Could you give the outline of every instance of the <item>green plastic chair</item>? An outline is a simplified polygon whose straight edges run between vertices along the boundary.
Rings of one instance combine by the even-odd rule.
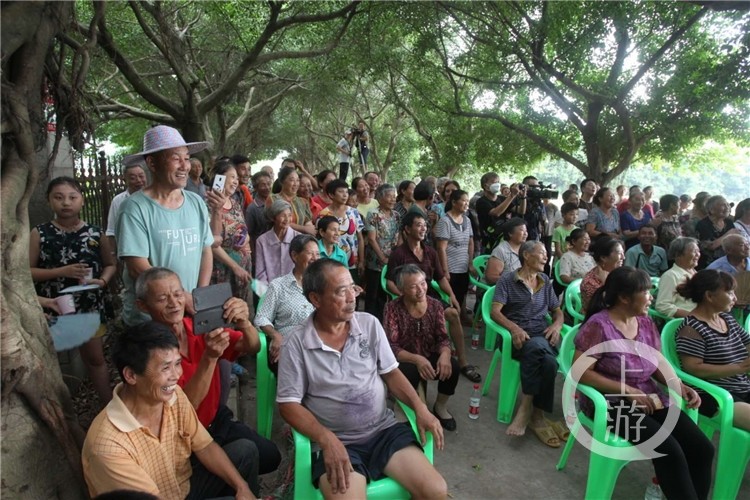
[[[732,499],[737,497],[750,457],[750,432],[733,426],[733,399],[728,391],[709,382],[685,372],[681,367],[679,356],[676,351],[676,334],[683,320],[679,319],[673,319],[666,324],[661,334],[663,354],[672,365],[675,371],[682,381],[709,394],[717,400],[719,407],[717,415],[713,417],[699,416],[698,423],[702,430],[710,440],[716,431],[720,432],[717,458],[717,464],[712,499]]]
[[[569,285],[569,283],[565,283],[562,279],[560,275],[560,260],[556,260],[553,266],[553,272],[556,282],[564,288],[567,289]]]
[[[320,489],[315,488],[311,480],[312,455],[310,439],[293,429],[293,433],[295,445],[294,498],[301,500],[323,499]],[[401,485],[391,478],[386,478],[371,482],[367,485],[366,494],[368,499],[398,500],[411,498],[409,494]],[[424,453],[428,460],[433,464],[433,436],[429,431],[426,435],[426,443],[424,447]],[[404,404],[398,401],[409,421],[416,435],[419,436],[416,424],[416,418],[414,412]]]
[[[390,300],[395,300],[398,296],[394,294],[388,289],[387,284],[387,277],[386,279],[387,274],[388,266],[384,265],[381,271],[380,280],[381,288],[385,291],[388,296]]]
[[[268,367],[267,336],[261,331],[259,331],[260,348],[256,356],[256,422],[257,432],[269,440],[271,436],[277,384],[276,377]],[[264,298],[261,295],[256,310],[259,310]]]
[[[477,297],[483,296],[491,286],[484,281],[484,277],[486,269],[490,256],[488,255],[480,255],[473,259],[473,264],[478,274],[478,278],[471,275],[469,275],[470,282],[477,288]],[[472,327],[476,331],[478,327],[478,321],[481,316],[481,307],[476,307],[473,320]],[[485,349],[491,352],[492,348],[487,345],[487,336],[485,336]]]
[[[576,387],[577,391],[583,394],[593,401],[594,407],[594,419],[589,418],[582,412],[577,413],[578,419],[572,426],[570,435],[563,449],[559,462],[556,466],[557,470],[563,470],[566,465],[568,457],[576,440],[575,436],[582,425],[590,429],[593,438],[600,442],[613,447],[624,448],[633,447],[630,443],[613,433],[607,432],[607,403],[603,394],[592,387],[579,382]],[[590,452],[589,465],[585,495],[584,499],[611,499],[620,470],[630,461],[614,459]],[[581,325],[576,325],[562,340],[561,350],[559,359],[561,368],[564,374],[568,373],[572,365],[573,356],[575,349],[574,341]]]
[[[564,294],[564,304],[563,306],[565,311],[573,320],[573,326],[580,324],[584,319],[585,317],[582,311],[582,304],[580,286],[583,279],[577,279],[568,284]]]
[[[482,315],[485,326],[485,336],[492,336],[492,345],[494,349],[496,337],[500,336],[501,344],[499,349],[494,350],[492,361],[482,388],[482,395],[487,395],[492,382],[497,365],[501,360],[500,373],[500,381],[498,385],[498,397],[497,420],[503,423],[511,423],[520,387],[520,362],[512,357],[512,337],[509,331],[493,320],[491,316],[492,303],[496,286],[492,286],[485,294],[482,300]],[[561,331],[561,336],[566,336],[569,329],[565,324]]]
[[[745,331],[750,332],[750,315],[749,313],[745,319],[744,326]]]
[[[590,418],[582,412],[577,413],[578,418],[572,426],[571,434],[564,447],[559,461],[556,468],[561,471],[566,465],[568,457],[576,440],[575,436],[580,429],[582,425],[589,429],[594,439],[609,446],[620,448],[626,448],[633,447],[630,443],[615,434],[607,431],[607,410],[608,406],[604,395],[595,388],[579,382],[576,387],[577,391],[583,394],[593,401],[594,409],[594,419]],[[590,451],[585,499],[594,499],[611,498],[620,472],[630,461],[609,458]],[[575,347],[574,340],[579,331],[580,325],[576,325],[563,338],[558,359],[562,372],[567,375],[571,368]],[[697,415],[697,410],[687,410],[687,414],[695,420]],[[681,407],[685,408],[685,402],[681,400]]]
[[[389,291],[387,287],[387,272],[388,266],[384,265],[381,271],[381,286],[383,290],[387,293],[391,300],[395,300],[398,296]],[[440,287],[437,281],[433,280],[430,283],[431,287],[437,292],[442,300],[450,304],[450,296],[443,292]]]

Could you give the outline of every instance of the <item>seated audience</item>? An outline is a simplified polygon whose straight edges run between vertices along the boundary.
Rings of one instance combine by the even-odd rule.
[[[185,294],[179,277],[169,269],[153,267],[141,274],[136,283],[136,305],[155,321],[168,327],[178,340],[181,359],[182,373],[177,382],[195,409],[201,423],[220,446],[225,446],[239,439],[249,440],[256,449],[260,459],[258,470],[260,474],[269,473],[277,469],[281,459],[279,451],[275,444],[261,436],[245,424],[235,420],[232,411],[220,402],[221,386],[219,360],[233,362],[243,355],[257,353],[260,345],[257,332],[250,321],[247,302],[233,296],[224,303],[224,320],[236,328],[217,328],[207,334],[195,334],[193,318],[185,316]]]
[[[555,260],[560,259],[568,249],[568,243],[567,238],[573,231],[576,227],[575,223],[578,216],[579,210],[576,203],[567,202],[562,205],[560,210],[561,214],[561,222],[554,230],[552,238]]]
[[[583,311],[586,311],[589,303],[594,294],[604,283],[609,273],[623,264],[624,260],[624,254],[622,242],[616,239],[610,238],[600,238],[594,242],[592,250],[592,255],[596,265],[583,277],[580,288],[582,305]]]
[[[415,410],[420,434],[432,431],[438,450],[443,448],[443,432],[439,420],[431,414],[401,371],[380,323],[368,313],[355,312],[357,297],[361,290],[355,285],[347,268],[338,262],[328,259],[320,259],[309,266],[303,277],[303,290],[307,299],[315,308],[315,312],[287,338],[281,353],[279,368],[277,399],[281,415],[293,428],[311,439],[321,450],[315,457],[312,469],[312,480],[326,499],[337,497],[365,498],[367,481],[391,476],[415,498],[447,498],[447,483],[424,455],[410,425],[397,422],[392,411],[386,407],[386,387],[397,398]]]
[[[293,263],[289,257],[289,246],[293,238],[300,233],[290,227],[291,213],[291,206],[285,200],[276,200],[266,208],[266,215],[273,225],[271,229],[261,235],[256,242],[256,279],[266,284],[278,277],[290,273],[293,267]]]
[[[308,317],[313,310],[313,306],[309,303],[302,292],[302,275],[309,265],[320,257],[317,241],[311,235],[297,235],[290,244],[289,251],[291,259],[294,263],[294,267],[291,273],[277,278],[270,283],[256,314],[254,321],[255,326],[263,331],[267,337],[268,360],[269,368],[276,374],[282,343],[285,337]]]
[[[631,194],[628,203],[628,209],[620,215],[620,225],[626,248],[626,250],[636,245],[639,240],[639,229],[644,226],[649,224],[652,218],[649,212],[644,210],[644,194],[640,192],[635,192]]]
[[[725,237],[731,234],[737,234],[738,230],[734,226],[733,220],[729,217],[730,207],[726,199],[722,196],[718,195],[708,198],[705,204],[708,215],[696,224],[696,230],[701,252],[698,268],[702,269],[718,258],[725,255],[721,245]]]
[[[544,412],[552,413],[555,393],[555,382],[558,366],[557,357],[563,318],[558,298],[544,269],[547,259],[546,251],[542,242],[528,241],[523,244],[519,251],[522,267],[516,271],[505,273],[496,286],[491,315],[492,319],[511,332],[513,343],[513,357],[520,361],[521,383],[522,394],[520,406],[506,433],[515,436],[523,435],[527,427],[547,446],[557,448],[568,436],[567,431],[558,423],[553,424],[544,417]],[[545,317],[547,313],[552,313],[552,324],[548,325]]]
[[[580,228],[576,228],[567,236],[565,244],[570,247],[568,251],[564,253],[559,262],[559,270],[560,280],[567,284],[577,279],[582,279],[592,269],[596,266],[596,262],[589,252],[590,238],[585,230]]]
[[[734,276],[739,272],[750,271],[750,240],[746,240],[741,234],[732,234],[726,236],[722,242],[722,246],[725,256],[713,261],[707,268],[723,271]]]
[[[660,198],[661,213],[657,213],[652,222],[656,228],[657,236],[657,245],[666,250],[674,239],[682,235],[681,225],[679,221],[679,197],[668,193]]]
[[[338,223],[338,238],[336,244],[344,253],[346,259],[344,263],[351,269],[359,269],[362,273],[364,269],[364,242],[362,234],[363,224],[357,209],[350,207],[346,204],[348,197],[348,188],[345,182],[337,178],[327,184],[326,191],[331,200],[330,205],[319,212],[319,218],[330,216],[335,217]],[[320,234],[320,227],[317,232]]]
[[[349,262],[346,252],[339,246],[340,240],[339,222],[337,218],[331,215],[327,215],[320,218],[317,223],[318,237],[318,249],[321,258],[327,258],[335,260],[347,266]]]
[[[747,198],[739,202],[735,210],[735,215],[734,226],[745,239],[750,242],[750,198]]]
[[[562,193],[563,204],[568,203],[574,203],[578,208],[577,216],[574,222],[577,227],[584,227],[588,217],[588,210],[581,206],[578,192],[570,189]],[[561,212],[554,221],[555,226],[560,226],[563,222],[563,215]]]
[[[620,217],[618,212],[614,205],[615,199],[614,192],[609,188],[605,187],[598,190],[593,198],[594,206],[589,213],[586,225],[586,229],[592,239],[605,235],[617,239],[621,239],[622,235],[620,225]]]
[[[420,214],[409,211],[402,221],[402,233],[403,243],[395,248],[390,255],[388,263],[387,286],[391,293],[400,296],[401,292],[395,284],[396,272],[400,266],[407,264],[416,264],[424,272],[428,282],[435,280],[439,285],[441,290],[450,297],[450,303],[443,303],[445,317],[449,324],[449,332],[454,344],[461,372],[466,377],[473,382],[477,383],[481,380],[481,376],[476,367],[468,363],[465,352],[463,329],[460,317],[460,306],[451,287],[450,283],[439,261],[436,251],[424,243],[427,226],[425,220]],[[432,297],[440,300],[439,294],[430,286],[427,293]]]
[[[428,285],[424,274],[420,268],[412,263],[401,267],[397,277],[397,285],[402,294],[399,298],[388,303],[385,308],[383,326],[394,354],[399,362],[399,368],[416,390],[421,381],[438,380],[437,395],[433,410],[444,429],[451,431],[456,430],[456,421],[446,408],[449,398],[454,394],[459,375],[459,367],[457,362],[451,355],[451,344],[445,328],[445,321],[442,304],[438,301],[427,295]]]
[[[190,402],[177,383],[182,371],[178,340],[167,326],[154,322],[147,322],[127,330],[116,339],[112,351],[112,358],[122,380],[115,388],[112,401],[97,415],[88,431],[82,452],[83,473],[91,497],[115,490],[130,490],[143,491],[163,498],[200,499],[223,496],[253,500],[258,492],[257,477],[258,456],[256,447],[249,440],[239,439],[223,449],[214,441],[199,420]],[[191,453],[195,458],[195,466],[191,465]],[[248,485],[248,481],[253,485],[254,493]]]
[[[638,233],[638,239],[640,243],[633,246],[625,252],[625,265],[645,270],[652,277],[658,277],[668,269],[667,255],[664,249],[655,245],[656,237],[656,230],[651,226],[646,225],[639,228]]]
[[[387,296],[381,285],[381,275],[382,267],[387,264],[392,251],[399,242],[399,231],[401,216],[394,208],[396,201],[396,188],[389,184],[381,184],[376,191],[376,195],[379,205],[377,210],[371,210],[365,219],[365,227],[367,242],[365,257],[366,273],[365,311],[382,320],[384,307],[387,300]]]
[[[698,247],[698,241],[693,238],[685,237],[679,237],[672,242],[669,249],[669,259],[674,261],[674,265],[660,277],[658,292],[654,308],[661,314],[673,318],[686,317],[695,306],[693,302],[677,293],[677,286],[686,281],[695,274],[700,255],[700,251]]]
[[[629,267],[622,267],[611,272],[604,285],[593,297],[585,321],[575,339],[574,363],[583,358],[582,364],[587,366],[580,375],[580,381],[601,391],[607,399],[609,429],[633,444],[639,444],[655,436],[662,428],[667,417],[670,399],[657,383],[667,384],[668,372],[675,378],[673,371],[660,370],[660,359],[649,350],[638,350],[638,345],[643,344],[657,351],[661,348],[659,332],[652,320],[646,314],[651,301],[649,276],[643,271]],[[652,460],[658,482],[667,498],[707,499],[711,484],[714,449],[710,441],[681,409],[677,420],[665,439],[657,439],[656,452],[662,455]],[[678,385],[689,408],[697,408],[702,400],[693,389],[680,382],[671,382]],[[608,349],[593,355],[585,355],[586,351],[608,341],[613,341],[622,346],[620,350]],[[582,411],[593,417],[593,404],[582,394],[579,399]],[[634,341],[635,346],[625,343],[623,339]]]
[[[515,271],[521,267],[521,263],[519,257],[519,250],[522,244],[527,240],[528,234],[525,220],[519,217],[515,217],[504,223],[502,229],[504,236],[504,240],[493,249],[487,264],[485,272],[485,280],[488,284],[493,285],[507,272]]]
[[[676,338],[676,347],[683,369],[687,372],[710,382],[730,392],[734,401],[734,426],[750,431],[750,355],[750,336],[730,313],[735,301],[734,290],[737,284],[729,274],[715,270],[703,270],[697,272],[690,280],[678,286],[678,292],[696,303],[696,307],[684,320]],[[718,411],[718,402],[712,396],[701,390],[697,390],[702,400],[699,412],[712,418]]]

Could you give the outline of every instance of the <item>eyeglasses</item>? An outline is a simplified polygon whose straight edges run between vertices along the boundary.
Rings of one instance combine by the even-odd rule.
[[[351,294],[356,298],[364,291],[361,287],[355,284],[352,284],[348,286],[344,286],[337,288],[334,292],[334,296],[341,298],[345,298],[349,292]]]

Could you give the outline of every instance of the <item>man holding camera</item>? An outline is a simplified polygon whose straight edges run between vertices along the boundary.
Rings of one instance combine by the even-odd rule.
[[[208,430],[212,438],[223,447],[239,439],[248,439],[257,449],[254,454],[258,458],[256,475],[269,473],[277,469],[281,459],[280,452],[274,443],[261,436],[247,425],[234,419],[232,411],[220,402],[221,386],[219,360],[233,362],[242,355],[258,353],[260,345],[258,333],[249,320],[248,303],[234,296],[225,302],[223,308],[223,320],[236,328],[217,328],[207,333],[197,335],[193,318],[185,316],[184,307],[185,295],[179,276],[169,269],[161,267],[152,267],[140,275],[136,284],[137,306],[155,321],[168,327],[178,340],[181,359],[182,373],[177,383],[181,387],[195,409],[199,420]],[[257,484],[250,484],[255,494],[259,494]]]
[[[367,161],[369,154],[369,135],[365,127],[365,122],[360,120],[358,124],[358,128],[354,130],[355,138],[356,143],[360,158],[361,163],[364,169],[368,168],[367,167]]]
[[[516,213],[521,214],[526,210],[526,199],[519,196],[521,191],[516,187],[511,188],[510,196],[506,197],[499,195],[501,186],[498,174],[494,172],[490,172],[483,175],[481,179],[482,195],[476,202],[476,211],[482,237],[482,242],[485,253],[489,253],[494,247],[500,235],[499,227]]]

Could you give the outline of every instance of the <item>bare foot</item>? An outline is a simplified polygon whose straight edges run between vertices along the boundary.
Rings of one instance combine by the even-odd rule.
[[[529,423],[531,416],[531,410],[523,405],[521,405],[516,415],[506,431],[506,434],[512,436],[524,436],[526,428]]]

